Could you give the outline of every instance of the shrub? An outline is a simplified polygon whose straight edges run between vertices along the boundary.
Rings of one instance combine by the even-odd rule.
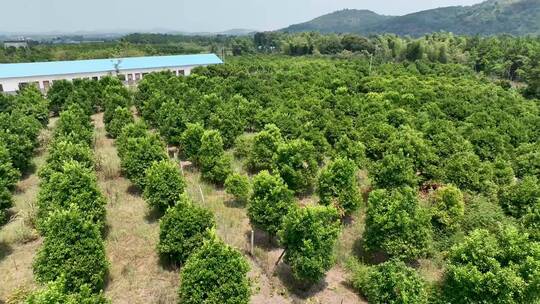
[[[6,147],[4,143],[0,143],[0,188],[6,188],[14,191],[15,186],[20,178],[20,172],[14,168],[10,158],[9,151]]]
[[[209,131],[205,131],[201,139],[201,146],[197,157],[199,161],[203,179],[204,179],[217,184],[223,184],[228,176],[232,172],[231,165],[231,159],[224,154],[222,137],[217,130],[210,130]]]
[[[66,281],[66,291],[77,292],[86,285],[93,291],[98,291],[103,288],[109,264],[106,258],[105,248],[98,228],[84,218],[74,205],[73,206],[67,209],[53,211],[46,221],[47,229],[43,243],[36,255],[33,264],[33,268],[36,280],[41,283],[51,282],[64,276]]]
[[[53,304],[51,303],[60,304],[107,304],[111,302],[105,298],[101,292],[96,294],[87,285],[83,285],[77,293],[70,293],[66,288],[66,282],[63,276],[56,281],[48,283],[46,287],[32,293],[25,301],[26,304]]]
[[[37,87],[33,86],[28,86],[23,89],[19,91],[15,99],[14,104],[14,110],[20,111],[26,116],[30,116],[36,119],[40,122],[42,126],[46,126],[49,120],[49,103],[47,99],[45,99]]]
[[[66,101],[73,90],[73,85],[70,81],[64,80],[53,81],[53,84],[47,93],[47,97],[49,101],[50,110],[56,114],[63,110]]]
[[[133,138],[138,138],[147,136],[148,132],[148,126],[144,122],[140,121],[138,122],[129,124],[123,127],[116,141],[116,145],[118,149],[118,153],[120,158],[122,158],[127,149],[127,143],[128,139]]]
[[[13,203],[11,192],[6,188],[4,187],[0,187],[0,225],[6,222],[8,215],[7,210],[8,208],[12,207]]]
[[[312,144],[304,140],[294,140],[282,144],[278,147],[277,152],[274,158],[275,171],[278,172],[290,189],[298,193],[308,192],[313,186],[317,175],[318,167],[316,152]]]
[[[358,168],[362,168],[367,165],[366,148],[362,142],[358,141],[354,141],[350,139],[346,136],[348,135],[344,135],[339,138],[339,141],[335,144],[335,148],[336,154],[338,158],[346,158],[351,160],[355,163]]]
[[[112,119],[106,126],[106,130],[112,138],[117,138],[120,134],[124,126],[129,124],[134,123],[133,113],[127,108],[123,108],[119,107],[115,109],[113,114]]]
[[[374,164],[374,167],[372,171],[372,176],[375,186],[379,188],[392,188],[409,186],[415,188],[417,187],[419,180],[416,174],[412,160],[404,156],[403,153],[398,153],[394,154],[385,154],[381,160]]]
[[[183,264],[193,252],[202,246],[204,240],[208,239],[210,235],[209,230],[215,227],[215,222],[213,214],[206,210],[192,204],[185,195],[179,203],[173,207],[169,208],[164,216],[160,221],[160,230],[158,247],[158,252],[162,255],[166,257],[172,262]]]
[[[160,134],[162,135],[169,144],[176,145],[180,144],[181,140],[182,133],[186,130],[186,117],[184,106],[174,101],[167,101],[161,105],[158,114],[158,122]]]
[[[241,135],[236,138],[234,146],[235,146],[234,152],[234,156],[239,159],[248,157],[253,148],[253,144],[254,140],[253,136],[249,134],[245,134]]]
[[[333,207],[317,206],[316,207],[292,208],[283,221],[282,227],[278,233],[279,237],[280,243],[285,249],[284,261],[291,266],[292,272],[295,278],[303,282],[311,283],[315,283],[321,280],[334,263],[334,255],[333,250],[340,232],[339,212]]]
[[[236,173],[229,175],[225,182],[225,188],[227,193],[233,195],[236,201],[243,204],[247,202],[249,198],[251,190],[251,185],[249,179],[246,175],[243,175]]]
[[[403,262],[396,260],[392,260],[372,267],[360,266],[353,275],[352,285],[364,295],[370,303],[387,303],[404,304],[409,303],[428,304],[428,294],[425,282],[415,270],[407,266]]]
[[[114,119],[115,113],[117,108],[129,109],[131,105],[130,101],[128,97],[113,91],[109,90],[104,93],[105,103],[105,109],[103,119],[106,126]]]
[[[540,244],[530,240],[528,235],[511,226],[504,226],[494,233],[481,229],[473,231],[464,241],[457,244],[449,251],[448,264],[443,283],[443,291],[447,302],[452,303],[532,303],[538,300],[539,289],[538,284],[538,273],[540,273]]]
[[[358,189],[357,168],[355,164],[352,160],[344,159],[337,159],[321,172],[319,176],[317,191],[320,199],[320,203],[324,205],[334,205],[340,213],[347,216],[359,208],[361,201],[361,197]]]
[[[168,208],[174,206],[179,199],[181,194],[185,191],[185,182],[179,170],[178,166],[175,162],[168,160],[162,160],[164,161],[154,162],[146,171],[146,178],[143,196],[146,201],[151,208],[155,208],[161,211],[165,211]]]
[[[73,142],[76,143],[84,143],[88,145],[92,144],[94,133],[93,135],[94,129],[91,123],[90,118],[83,110],[76,106],[72,106],[61,113],[55,127],[54,134],[54,138]]]
[[[454,186],[449,185],[436,189],[430,198],[430,202],[432,209],[432,222],[437,226],[441,228],[455,228],[459,223],[463,217],[464,213],[464,201],[463,196],[460,190]]]
[[[476,191],[482,191],[486,189],[486,182],[490,180],[490,177],[486,175],[484,171],[485,165],[481,162],[479,157],[475,154],[470,152],[464,152],[462,153],[457,153],[451,156],[446,162],[444,168],[446,181],[455,185],[461,189]]]
[[[192,124],[188,123],[186,129],[182,134],[180,142],[182,152],[184,157],[189,160],[197,166],[198,162],[199,151],[201,147],[201,140],[203,135],[205,131],[202,125],[198,124]]]
[[[253,178],[253,193],[249,201],[248,210],[248,216],[252,225],[264,231],[268,232],[271,236],[275,235],[281,226],[283,219],[294,205],[293,193],[287,187],[280,177],[271,175],[268,171],[263,171]]]
[[[270,170],[273,166],[273,159],[278,147],[283,141],[280,129],[276,126],[272,124],[264,126],[264,130],[255,135],[253,139],[252,149],[249,155],[247,162],[248,168],[253,171]]]
[[[65,162],[72,161],[76,161],[83,167],[93,170],[95,163],[93,152],[91,148],[84,143],[75,143],[70,141],[56,140],[50,145],[45,165],[40,168],[39,172],[39,176],[43,181],[47,181],[52,173],[61,171]]]
[[[128,138],[123,149],[124,151],[121,157],[121,167],[127,178],[128,178],[140,189],[144,189],[145,185],[145,170],[151,166],[153,162],[159,161],[167,159],[167,156],[165,150],[165,146],[156,134],[149,133],[145,136],[136,138]]]
[[[537,177],[533,176],[525,176],[524,179],[517,182],[503,189],[499,197],[501,205],[506,213],[514,217],[519,218],[526,214],[528,210],[540,202],[540,183]]]
[[[81,212],[83,217],[96,225],[100,229],[104,227],[106,210],[105,208],[106,202],[99,189],[95,173],[90,169],[75,161],[64,162],[61,171],[54,172],[50,175],[49,179],[41,184],[37,202],[39,223],[38,225],[41,231],[49,229],[43,225],[50,213],[56,210],[62,210],[72,205],[76,205]]]
[[[382,250],[390,256],[405,259],[413,259],[426,255],[430,247],[431,235],[431,230],[428,214],[419,208],[416,191],[410,188],[400,188],[392,190],[378,190],[371,192],[368,201],[366,213],[366,226],[364,234],[365,246],[368,251],[372,251]]]
[[[185,304],[215,303],[236,304],[245,304],[249,303],[250,297],[250,286],[247,274],[250,268],[247,262],[240,252],[218,240],[215,237],[205,242],[201,248],[189,257],[180,274],[180,286],[179,291],[180,303]]]

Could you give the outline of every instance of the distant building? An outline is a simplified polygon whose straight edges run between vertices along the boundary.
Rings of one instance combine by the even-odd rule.
[[[12,47],[17,48],[27,48],[28,46],[28,42],[26,41],[21,40],[19,41],[5,41],[3,42],[4,48],[8,48]]]
[[[162,71],[172,71],[176,76],[186,75],[190,75],[192,69],[201,66],[205,66],[223,63],[221,59],[214,54],[201,54],[197,55],[186,55],[164,56],[87,60],[46,62],[5,64],[0,64],[0,92],[13,92],[18,90],[28,84],[34,84],[46,92],[53,82],[59,80],[92,79],[96,80],[108,75],[117,75],[122,79],[126,85],[136,85],[147,73]]]

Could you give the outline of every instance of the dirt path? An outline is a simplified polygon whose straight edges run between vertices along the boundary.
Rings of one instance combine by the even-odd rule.
[[[176,270],[167,270],[160,266],[156,246],[158,240],[159,224],[148,212],[148,208],[141,196],[137,193],[133,193],[130,188],[130,181],[120,176],[120,162],[114,144],[114,140],[107,138],[103,123],[103,114],[97,114],[92,117],[96,128],[96,137],[95,154],[97,158],[98,170],[98,179],[102,192],[108,200],[107,213],[108,233],[106,239],[106,248],[110,265],[109,281],[106,287],[105,294],[114,303],[176,303],[177,297],[178,274]]]
[[[23,296],[36,286],[33,279],[32,264],[34,256],[42,241],[37,232],[32,226],[32,222],[35,216],[35,207],[39,185],[39,179],[37,175],[38,170],[44,163],[47,155],[46,151],[56,119],[51,119],[47,128],[41,131],[39,138],[40,145],[32,161],[35,168],[32,173],[25,176],[18,182],[16,191],[13,196],[14,202],[14,207],[10,210],[11,218],[7,224],[0,228],[0,302],[18,298]]]

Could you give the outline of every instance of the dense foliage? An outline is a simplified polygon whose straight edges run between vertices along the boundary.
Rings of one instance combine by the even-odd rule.
[[[219,132],[215,130],[209,130],[204,132],[201,138],[201,144],[197,158],[200,166],[203,179],[221,185],[223,184],[232,171],[231,166],[231,159],[228,155],[224,154],[223,141]]]
[[[407,266],[404,262],[396,260],[391,260],[381,264],[369,267],[362,265],[355,267],[352,279],[352,285],[357,289],[372,303],[386,303],[401,304],[412,303],[425,304],[429,303],[428,298],[427,284],[414,269]]]
[[[210,212],[192,204],[186,196],[179,198],[179,203],[168,209],[164,216],[160,221],[160,229],[159,242],[157,248],[159,253],[167,258],[172,262],[181,264],[185,263],[189,256],[203,245],[203,241],[210,238],[210,230],[215,228],[215,221],[213,216]]]
[[[249,303],[251,291],[247,274],[250,268],[247,262],[240,252],[233,248],[214,238],[212,238],[204,243],[202,247],[192,255],[188,259],[180,274],[180,286],[179,291],[180,303],[187,304],[212,303],[239,304],[245,304]]]
[[[449,264],[446,270],[443,289],[449,302],[454,303],[534,303],[538,298],[540,291],[538,283],[540,267],[540,243],[529,241],[529,236],[520,232],[517,228],[510,226],[500,228],[495,234],[483,229],[473,231],[464,241],[454,246],[449,253]]]
[[[248,200],[251,194],[251,186],[250,181],[248,176],[236,173],[232,173],[234,174],[229,175],[225,182],[225,188],[227,193],[231,194],[238,203],[245,204]]]
[[[107,304],[111,302],[100,293],[96,294],[86,285],[82,286],[78,292],[73,293],[66,289],[66,279],[62,277],[56,281],[48,283],[46,287],[32,293],[25,301],[26,304],[53,304],[51,303],[60,304]]]
[[[66,290],[76,292],[80,291],[85,285],[94,291],[100,291],[104,286],[105,280],[108,269],[104,244],[101,238],[101,233],[94,224],[86,220],[76,206],[68,206],[66,210],[54,210],[48,217],[45,224],[47,228],[42,246],[36,255],[33,265],[34,273],[37,281],[43,283],[51,282],[62,277],[66,280]]]
[[[51,174],[48,179],[41,183],[37,201],[39,225],[40,230],[45,231],[49,229],[46,225],[47,219],[51,212],[58,210],[63,210],[73,205],[77,206],[84,218],[93,223],[100,229],[104,228],[106,211],[105,206],[106,202],[99,189],[96,177],[92,170],[75,161],[64,162],[60,170]]]
[[[319,196],[321,204],[328,205],[332,205],[338,209],[343,215],[351,215],[351,213],[357,210],[361,202],[361,198],[358,187],[359,187],[359,183],[357,179],[357,168],[355,164],[352,160],[344,159],[337,159],[321,171],[318,180],[317,192]]]
[[[145,186],[143,196],[145,200],[151,208],[155,208],[163,212],[168,208],[174,206],[179,200],[181,195],[185,190],[185,182],[180,172],[177,164],[168,160],[162,160],[164,161],[155,162],[145,171]]]
[[[106,125],[106,129],[109,135],[113,138],[115,138],[119,136],[121,132],[123,127],[134,122],[133,114],[131,113],[130,109],[122,107],[117,107],[112,115],[111,121]]]
[[[392,257],[397,257],[407,259],[412,259],[427,255],[430,246],[431,236],[431,229],[428,213],[421,209],[418,202],[415,191],[410,188],[399,188],[392,190],[377,190],[370,193],[366,213],[366,227],[364,235],[365,245],[368,250],[373,251],[380,250]]]
[[[315,283],[322,279],[327,271],[333,266],[334,258],[333,248],[337,241],[340,231],[339,215],[337,210],[332,207],[316,206],[318,207],[292,208],[291,210],[283,220],[282,228],[278,232],[280,243],[285,249],[284,261],[291,266],[294,277],[298,280],[309,283]]]
[[[121,167],[127,178],[128,178],[140,189],[144,189],[146,182],[146,170],[155,162],[167,159],[167,155],[165,150],[165,146],[159,137],[159,136],[147,130],[139,134],[131,134],[130,129],[133,125],[127,125],[120,135],[118,147],[121,160]]]
[[[284,218],[294,206],[293,195],[284,182],[279,176],[272,175],[267,171],[263,171],[253,178],[253,193],[250,198],[247,211],[252,225],[268,233],[272,236],[275,235],[280,228]]]

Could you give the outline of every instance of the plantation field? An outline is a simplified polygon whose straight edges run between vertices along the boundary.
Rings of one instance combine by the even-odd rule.
[[[414,62],[374,65],[366,60],[318,57],[257,56],[236,58],[223,65],[196,69],[190,77],[177,77],[167,72],[148,74],[134,91],[126,89],[117,78],[55,82],[45,99],[33,86],[14,96],[1,96],[0,138],[16,144],[0,146],[0,215],[8,220],[0,230],[0,300],[9,303],[88,303],[268,303],[535,303],[539,298],[540,265],[539,220],[540,200],[540,101],[526,98],[515,88],[504,86],[461,65]]]

